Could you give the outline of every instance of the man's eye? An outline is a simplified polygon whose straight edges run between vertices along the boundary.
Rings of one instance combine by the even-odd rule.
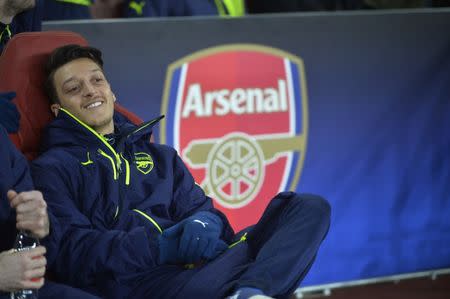
[[[70,93],[76,92],[78,89],[78,88],[79,87],[76,86],[68,88],[67,92],[68,91]]]
[[[95,82],[99,82],[103,81],[103,78],[95,78]]]

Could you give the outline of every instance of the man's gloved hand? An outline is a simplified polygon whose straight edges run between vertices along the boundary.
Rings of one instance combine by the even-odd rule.
[[[223,225],[221,219],[217,216],[209,212],[199,212],[164,231],[160,238],[160,254],[159,263],[196,263],[203,259],[212,259],[229,247],[226,243],[220,239],[221,230]]]
[[[16,97],[16,92],[8,92],[6,93],[0,93],[0,124],[6,129],[8,133],[15,133],[19,130],[19,125],[20,115],[15,105],[10,101]]]

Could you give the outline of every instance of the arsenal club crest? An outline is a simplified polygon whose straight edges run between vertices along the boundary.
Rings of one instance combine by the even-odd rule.
[[[142,152],[137,152],[136,154],[135,152],[134,162],[136,166],[137,170],[139,170],[141,173],[146,174],[150,173],[154,166],[154,163],[152,158],[148,153]]]
[[[198,183],[215,202],[215,206],[227,214],[235,230],[255,223],[272,197],[281,191],[295,190],[299,181],[306,150],[308,130],[308,112],[306,82],[303,61],[298,57],[278,49],[258,45],[234,44],[205,49],[172,63],[168,68],[161,114],[167,115],[160,132],[161,142],[171,145],[178,151]]]

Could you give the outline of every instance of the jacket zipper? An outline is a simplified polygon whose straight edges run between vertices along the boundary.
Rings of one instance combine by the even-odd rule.
[[[110,150],[113,155],[114,159],[109,155],[105,153],[102,149],[98,149],[99,153],[110,161],[113,169],[114,175],[114,180],[118,180],[122,172],[121,163],[122,163],[120,155],[116,152],[112,146],[105,140],[105,138],[98,133],[89,126],[79,119],[74,115],[64,108],[59,109],[64,112],[71,117],[95,136]],[[123,192],[120,180],[119,181],[119,202],[115,212],[114,219],[115,221],[119,216],[121,211],[120,207],[122,206],[123,198]],[[126,176],[125,180],[127,185],[129,185],[130,177],[129,171],[130,171],[128,162],[122,155],[122,157],[126,162]]]

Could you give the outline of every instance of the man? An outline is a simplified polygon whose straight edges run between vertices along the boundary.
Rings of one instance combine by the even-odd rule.
[[[225,216],[213,207],[212,201],[195,182],[175,150],[170,147],[149,142],[152,128],[161,118],[137,126],[131,125],[122,115],[114,115],[114,95],[104,74],[101,52],[94,48],[69,45],[55,50],[49,58],[46,68],[47,77],[46,90],[53,103],[51,107],[57,118],[48,126],[43,145],[43,154],[33,163],[32,172],[37,188],[42,191],[65,233],[56,262],[52,268],[63,281],[109,298],[221,298],[228,296],[235,298],[269,298],[273,296],[288,297],[296,288],[311,266],[320,244],[329,228],[330,206],[325,200],[317,196],[282,192],[273,199],[256,225],[235,235]]]
[[[52,263],[59,243],[60,232],[54,218],[48,215],[47,206],[41,193],[33,190],[33,186],[29,172],[28,163],[10,141],[4,129],[0,125],[0,236],[0,298],[9,298],[9,292],[25,289],[39,289],[39,298],[85,298],[94,299],[95,297],[70,287],[43,281],[47,262]],[[43,245],[26,251],[16,252],[11,250],[17,232],[15,228],[29,232],[32,236],[40,239]],[[43,255],[47,253],[47,258]]]
[[[0,0],[0,55],[9,40],[16,34],[22,32],[37,31],[41,31],[42,7],[42,0]],[[14,133],[18,131],[20,117],[16,107],[11,101],[11,100],[15,98],[15,92],[2,93],[0,91],[0,124],[10,133]]]

